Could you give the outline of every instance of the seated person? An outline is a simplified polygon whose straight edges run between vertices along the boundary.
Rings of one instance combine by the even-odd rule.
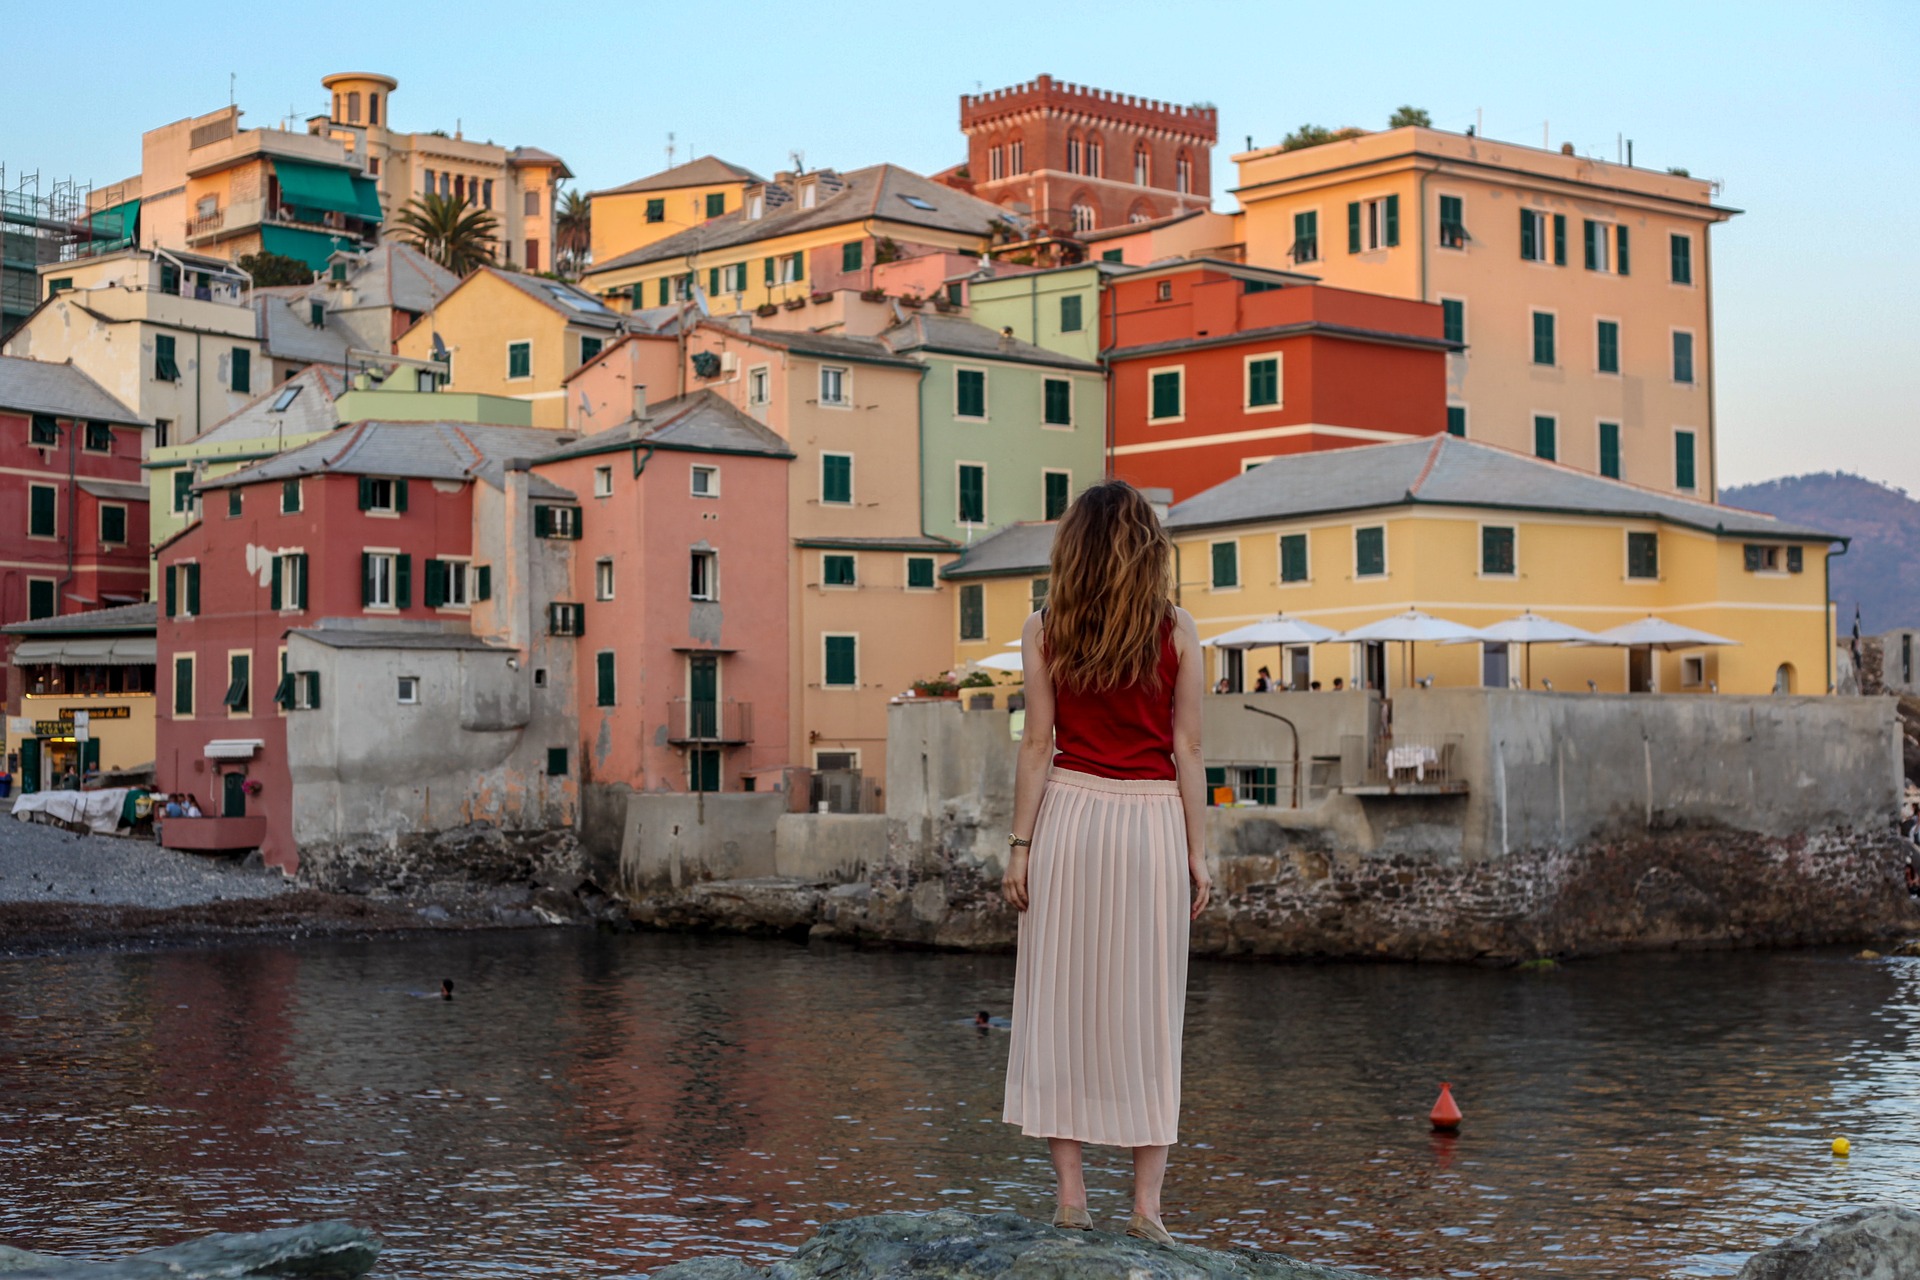
[[[1273,691],[1273,683],[1269,669],[1263,666],[1258,671],[1253,692],[1264,693]]]
[[[186,811],[181,802],[181,797],[179,793],[171,793],[168,798],[161,812],[162,818],[186,817]]]
[[[191,818],[198,818],[204,816],[195,798],[191,793],[187,793],[184,798],[184,816]]]

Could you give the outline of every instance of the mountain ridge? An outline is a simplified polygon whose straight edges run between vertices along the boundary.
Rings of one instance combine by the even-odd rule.
[[[1804,474],[1723,489],[1718,497],[1723,504],[1761,512],[1798,525],[1847,537],[1851,541],[1845,553],[1835,552],[1830,561],[1831,589],[1841,636],[1851,631],[1855,609],[1859,609],[1861,634],[1874,634],[1900,627],[1920,627],[1920,502],[1900,489],[1849,473],[1836,471]]]

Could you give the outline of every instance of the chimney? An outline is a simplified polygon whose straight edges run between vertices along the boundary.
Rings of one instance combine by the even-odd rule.
[[[633,391],[633,416],[636,421],[645,422],[648,417],[647,388],[645,384],[635,384]]]

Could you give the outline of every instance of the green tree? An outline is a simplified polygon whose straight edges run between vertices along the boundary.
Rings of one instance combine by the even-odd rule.
[[[493,243],[498,233],[499,221],[490,211],[473,205],[464,198],[427,194],[410,199],[395,219],[400,239],[456,275],[465,276],[494,260]]]
[[[1293,151],[1357,137],[1364,136],[1365,130],[1350,126],[1335,130],[1330,130],[1324,126],[1308,123],[1283,137],[1282,151]]]
[[[251,276],[255,287],[298,286],[312,283],[316,272],[306,263],[299,259],[266,251],[240,256],[236,261],[236,265]]]
[[[576,278],[587,261],[591,242],[591,198],[570,189],[564,193],[555,220],[555,234],[560,257],[560,274]]]
[[[1432,121],[1429,113],[1424,108],[1417,108],[1410,105],[1403,105],[1394,112],[1388,122],[1388,128],[1396,128],[1412,126],[1431,127]]]

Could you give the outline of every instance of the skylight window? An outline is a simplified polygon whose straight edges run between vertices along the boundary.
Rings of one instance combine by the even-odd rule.
[[[562,304],[574,310],[591,313],[611,314],[607,308],[594,299],[578,293],[563,285],[550,281],[547,287],[551,295]]]
[[[926,211],[934,211],[936,206],[930,202],[920,197],[904,194],[899,197],[911,207]]]
[[[270,412],[285,412],[298,396],[303,388],[297,384],[283,388],[271,403]]]

